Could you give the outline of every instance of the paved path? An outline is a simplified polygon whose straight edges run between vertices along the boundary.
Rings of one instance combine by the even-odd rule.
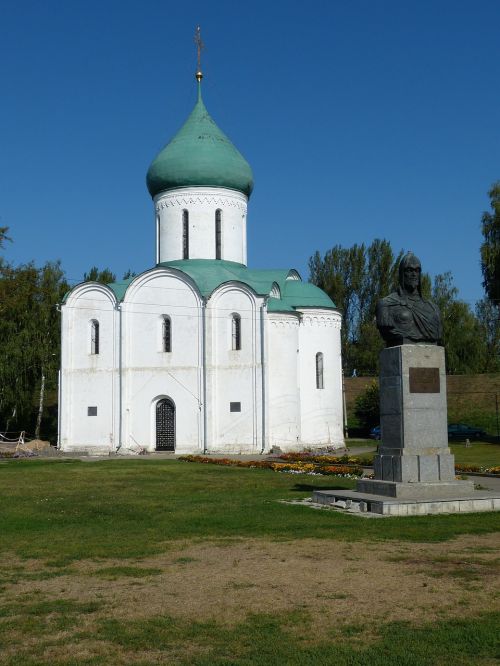
[[[500,492],[500,478],[493,477],[489,476],[479,476],[473,475],[475,476],[468,476],[468,479],[472,481],[476,485],[481,485],[481,487],[498,492]]]
[[[138,455],[133,452],[129,455],[96,456],[80,455],[71,452],[59,453],[56,455],[71,458],[76,458],[85,461],[105,460],[121,458],[152,459],[175,459],[187,454],[178,454],[170,452],[156,451],[154,452]],[[198,453],[192,455],[203,455],[209,458],[224,458],[243,461],[278,460],[280,453],[266,453],[240,454],[208,453],[206,454]],[[376,445],[370,446],[355,446],[329,451],[318,451],[315,455],[329,455],[339,457],[346,455],[361,455],[370,453],[376,451]]]

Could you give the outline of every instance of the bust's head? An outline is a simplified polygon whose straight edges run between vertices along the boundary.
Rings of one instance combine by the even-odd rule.
[[[417,293],[421,296],[421,265],[420,261],[412,252],[408,252],[402,259],[399,266],[399,282],[401,287],[406,293],[411,294]]]

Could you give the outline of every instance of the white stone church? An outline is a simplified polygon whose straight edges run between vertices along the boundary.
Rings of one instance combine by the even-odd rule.
[[[173,451],[180,453],[261,453],[276,445],[285,451],[343,445],[341,354],[340,338],[341,316],[331,299],[318,287],[303,281],[296,270],[254,270],[247,267],[247,206],[254,182],[249,164],[210,117],[202,101],[200,75],[197,104],[181,129],[151,163],[146,181],[153,200],[156,237],[156,265],[132,279],[105,285],[94,282],[81,283],[69,292],[62,307],[62,354],[59,393],[59,447],[64,451],[86,451],[91,454]]]

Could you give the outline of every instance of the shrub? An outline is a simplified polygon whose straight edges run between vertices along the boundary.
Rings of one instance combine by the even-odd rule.
[[[367,387],[365,391],[356,398],[355,405],[355,414],[361,427],[368,431],[372,428],[380,423],[379,389],[378,381],[374,380]]]

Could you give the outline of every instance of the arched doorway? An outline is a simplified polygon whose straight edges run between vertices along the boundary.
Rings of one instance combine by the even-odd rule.
[[[169,398],[163,398],[158,401],[156,405],[156,451],[175,451],[175,405]]]

